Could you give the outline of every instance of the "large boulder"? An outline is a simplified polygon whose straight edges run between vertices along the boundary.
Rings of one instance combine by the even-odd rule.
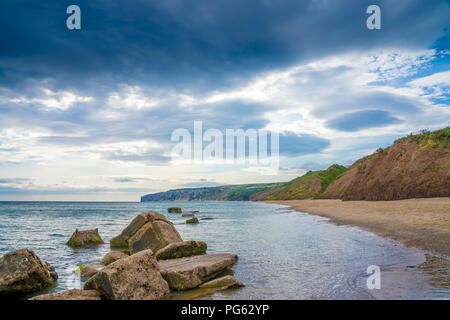
[[[25,249],[20,249],[5,254],[0,260],[0,295],[7,296],[21,296],[41,290],[41,289],[54,285],[58,277],[53,267],[46,262],[40,260],[38,256],[31,250]]]
[[[154,300],[162,298],[169,293],[169,288],[167,283],[162,277],[159,271],[158,263],[154,257],[152,250],[148,249],[140,252],[133,255],[116,261],[105,267],[85,283],[84,290],[98,290],[106,299],[117,300]]]
[[[205,255],[193,256],[184,258],[159,261],[162,276],[167,282],[170,288],[177,291],[191,289],[196,287],[203,283],[222,275],[223,273],[228,271],[230,267],[238,261],[238,256],[234,254],[212,254],[210,255]]]
[[[124,229],[120,235],[112,239],[110,243],[112,247],[129,249],[131,254],[147,249],[151,249],[155,252],[169,244],[182,241],[181,237],[171,222],[166,219],[164,215],[151,211],[139,215]]]
[[[128,255],[123,252],[119,251],[111,251],[104,256],[100,263],[100,264],[105,266],[110,264],[122,258],[128,257],[130,255]]]
[[[28,300],[101,300],[101,296],[100,293],[94,290],[71,289],[71,290],[64,291],[51,294],[47,294],[36,296]]]
[[[81,231],[80,232],[77,228],[69,240],[68,239],[67,245],[74,247],[95,246],[95,245],[104,244],[104,243],[99,234],[97,229]]]
[[[206,254],[207,246],[206,242],[198,241],[186,241],[182,242],[178,242],[170,244],[163,248],[158,250],[155,254],[156,260],[165,260],[178,258],[187,257],[195,255],[201,255]]]
[[[169,213],[182,213],[182,209],[179,207],[169,207],[168,210]]]

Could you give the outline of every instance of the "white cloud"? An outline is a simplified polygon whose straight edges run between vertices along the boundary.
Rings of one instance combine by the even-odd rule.
[[[53,91],[46,88],[42,88],[41,91],[43,95],[41,97],[29,98],[23,96],[10,98],[6,100],[7,102],[21,104],[33,104],[35,103],[41,105],[46,109],[51,110],[51,109],[66,110],[72,106],[77,103],[83,103],[92,101],[94,97],[86,96],[81,96],[69,91]]]

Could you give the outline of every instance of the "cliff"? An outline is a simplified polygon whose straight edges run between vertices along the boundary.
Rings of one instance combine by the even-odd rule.
[[[450,196],[450,127],[432,132],[424,132],[399,139],[391,146],[385,149],[379,149],[373,154],[357,161],[342,175],[330,184],[323,194],[317,197],[327,199],[358,200],[392,200],[413,198],[444,197]]]
[[[176,189],[163,192],[145,195],[141,197],[141,202],[160,201],[210,201],[214,200],[229,201],[241,201],[250,200],[250,195],[262,191],[282,185],[284,183],[268,183],[266,184],[256,184],[234,185],[228,185],[216,187],[194,188]]]

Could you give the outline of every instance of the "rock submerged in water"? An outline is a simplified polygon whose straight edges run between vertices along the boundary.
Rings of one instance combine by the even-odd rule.
[[[229,288],[235,288],[242,287],[245,285],[244,284],[237,280],[232,276],[231,275],[227,275],[222,277],[211,280],[200,285],[199,288],[217,288],[217,290],[223,290]]]
[[[84,290],[98,290],[103,297],[112,300],[156,300],[161,298],[169,293],[169,287],[167,283],[160,274],[158,264],[153,254],[152,250],[148,249],[137,253],[133,255],[116,261],[105,267],[85,283]]]
[[[179,207],[170,207],[167,209],[169,213],[182,213],[182,209]]]
[[[166,219],[164,215],[151,211],[143,213],[134,218],[132,222],[124,229],[120,235],[112,239],[110,243],[111,247],[120,248],[128,248],[131,254],[144,250],[150,249],[154,252],[172,243],[182,242],[182,238],[171,222]]]
[[[207,246],[206,242],[198,241],[186,241],[180,242],[170,244],[163,248],[158,250],[155,254],[156,260],[164,260],[180,258],[187,257],[195,255],[202,255],[206,254]]]
[[[90,278],[91,277],[94,275],[104,267],[104,265],[92,264],[82,264],[84,265],[80,265],[75,272],[77,274],[82,277]]]
[[[101,296],[99,292],[95,290],[88,290],[74,289],[64,291],[51,294],[47,294],[36,296],[28,300],[101,300]]]
[[[69,240],[68,239],[67,245],[73,247],[78,247],[93,246],[101,244],[105,244],[104,243],[99,234],[97,229],[81,231],[80,232],[77,228]]]
[[[124,258],[130,256],[121,251],[111,251],[104,256],[100,263],[102,265],[106,266],[122,258]]]
[[[209,217],[205,217],[203,218],[199,219],[201,220],[213,220],[213,218]]]
[[[46,262],[40,260],[38,256],[31,250],[25,249],[21,249],[6,253],[3,257],[0,258],[0,296],[5,296],[18,297],[35,292],[55,284],[58,277],[53,267]]]
[[[196,215],[193,213],[186,213],[188,214],[183,214],[180,216],[185,217],[193,217]]]
[[[193,256],[184,258],[159,261],[161,274],[168,284],[171,289],[177,291],[190,289],[198,287],[201,284],[215,278],[222,276],[224,272],[228,272],[230,267],[238,261],[238,256],[234,254],[213,254],[209,255],[205,255]]]
[[[192,224],[199,223],[199,221],[197,217],[193,217],[193,218],[186,220],[187,225],[188,224]]]

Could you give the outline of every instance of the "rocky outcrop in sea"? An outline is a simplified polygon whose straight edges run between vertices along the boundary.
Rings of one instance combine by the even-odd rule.
[[[189,290],[195,298],[202,292],[205,294],[220,290],[240,287],[244,285],[235,279],[231,268],[238,260],[238,256],[230,253],[216,254],[207,254],[207,243],[200,241],[183,241],[180,235],[171,222],[164,215],[151,211],[139,215],[117,236],[110,241],[112,250],[97,264],[83,264],[75,271],[79,276],[89,278],[82,289],[75,289],[49,294],[34,296],[32,300],[154,300],[170,297],[171,293]],[[0,260],[0,295],[14,298],[28,295],[50,287],[56,283],[57,275],[53,267],[38,258],[32,250],[22,249],[5,254]],[[100,238],[97,230],[76,231],[70,239],[82,246],[87,246],[91,239]],[[198,292],[191,290],[199,288]]]

